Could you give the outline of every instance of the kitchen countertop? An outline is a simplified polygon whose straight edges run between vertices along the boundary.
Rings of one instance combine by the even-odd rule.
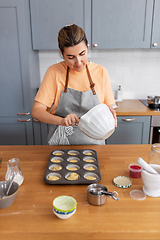
[[[119,107],[115,109],[116,111],[117,116],[131,116],[129,115],[136,116],[148,116],[159,115],[160,117],[160,111],[151,110],[144,105],[140,100],[124,100],[121,102],[116,102],[116,105]]]
[[[36,240],[53,239],[58,240],[62,239],[79,240],[122,239],[137,239],[160,239],[160,197],[154,198],[147,196],[145,200],[141,201],[134,200],[130,197],[129,192],[134,189],[142,190],[142,179],[133,179],[133,184],[130,188],[124,189],[116,187],[112,181],[114,177],[121,175],[129,176],[129,172],[128,167],[129,163],[136,162],[137,158],[140,157],[147,161],[149,153],[151,149],[151,145],[94,145],[90,146],[0,146],[0,158],[2,158],[2,162],[0,166],[0,180],[3,181],[7,169],[6,164],[7,160],[13,157],[18,157],[20,160],[20,166],[24,174],[24,182],[20,187],[14,203],[8,208],[4,209],[0,209],[0,224],[1,228],[0,239],[5,240],[11,239],[14,240],[21,239],[25,240],[32,239]],[[93,149],[97,151],[102,179],[100,183],[106,186],[109,191],[117,191],[120,198],[119,202],[107,197],[107,202],[101,206],[96,206],[90,205],[87,201],[87,193],[86,191],[87,185],[50,185],[45,183],[43,179],[50,154],[54,149]],[[77,202],[77,211],[70,219],[62,220],[56,217],[52,211],[52,200],[59,195],[69,195],[75,198]]]

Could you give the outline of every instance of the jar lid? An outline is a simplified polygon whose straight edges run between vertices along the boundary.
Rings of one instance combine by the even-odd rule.
[[[136,200],[144,200],[146,197],[146,195],[143,191],[139,190],[135,190],[137,189],[130,191],[130,197]]]
[[[129,178],[125,176],[118,176],[114,178],[113,181],[114,185],[121,188],[127,188],[131,186],[132,184],[132,180]]]

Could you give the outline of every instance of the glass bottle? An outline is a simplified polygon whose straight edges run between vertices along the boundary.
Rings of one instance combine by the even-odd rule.
[[[11,158],[11,159],[7,161],[7,171],[5,176],[5,180],[11,180],[13,174],[15,174],[14,181],[15,183],[16,181],[19,185],[20,186],[23,182],[24,178],[22,170],[20,168],[20,160],[17,158]]]
[[[160,165],[160,143],[156,143],[152,145],[151,150],[149,154],[149,164],[153,164]]]

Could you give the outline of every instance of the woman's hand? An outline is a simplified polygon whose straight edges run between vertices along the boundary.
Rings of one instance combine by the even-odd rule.
[[[115,110],[114,110],[112,105],[108,105],[109,109],[111,112],[115,120],[115,127],[117,127],[117,119]]]
[[[76,114],[73,114],[72,113],[68,114],[65,118],[62,118],[61,123],[60,125],[65,126],[73,126],[77,124],[78,122],[79,124],[80,119],[78,118]]]

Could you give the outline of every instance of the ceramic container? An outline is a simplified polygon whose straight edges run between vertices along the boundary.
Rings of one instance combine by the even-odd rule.
[[[113,133],[115,129],[115,121],[111,112],[107,106],[106,104],[98,104],[81,117],[80,121],[78,125],[78,128],[84,133],[88,136],[94,139],[100,140],[104,140],[111,136]]]
[[[143,169],[142,168],[141,174],[142,180],[144,185],[143,188],[144,193],[149,196],[154,197],[159,197],[160,195],[160,165],[152,164],[148,164],[152,166],[151,167],[155,169],[159,174],[153,174],[148,172]]]
[[[19,187],[18,183],[14,182],[13,182],[10,190],[8,196],[1,198],[3,197],[0,197],[0,208],[6,208],[12,205],[15,199],[18,192]],[[0,184],[0,196],[4,196],[2,195],[5,195],[9,185],[10,181],[1,181]]]
[[[53,213],[58,217],[62,219],[67,219],[71,217],[76,211],[77,203],[75,199],[73,197],[69,196],[60,196],[56,198],[53,201]]]
[[[67,219],[71,217],[76,211],[76,207],[73,211],[65,213],[57,211],[53,208],[53,212],[58,218],[63,219]]]

